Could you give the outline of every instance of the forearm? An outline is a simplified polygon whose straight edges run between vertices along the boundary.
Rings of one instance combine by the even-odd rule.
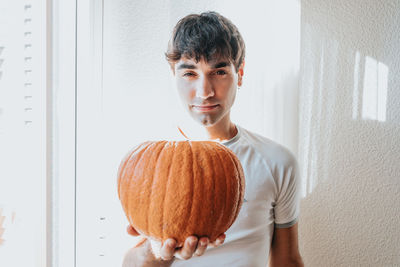
[[[150,244],[147,240],[144,244],[138,247],[131,248],[125,255],[122,267],[168,267],[172,265],[173,261],[174,260],[165,261],[160,259],[156,259],[151,251]]]
[[[300,255],[295,256],[291,257],[285,257],[274,255],[273,256],[271,253],[269,262],[268,267],[279,267],[283,266],[288,267],[304,267],[304,264]]]
[[[301,255],[299,250],[298,241],[298,223],[288,228],[274,228],[274,234],[272,240],[269,261],[269,267],[279,267],[283,266],[288,267],[302,267],[304,266]]]

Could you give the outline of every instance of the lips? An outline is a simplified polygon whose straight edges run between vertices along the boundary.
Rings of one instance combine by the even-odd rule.
[[[191,106],[194,107],[192,108],[198,111],[210,111],[216,109],[219,105],[217,104],[215,105],[195,105]]]

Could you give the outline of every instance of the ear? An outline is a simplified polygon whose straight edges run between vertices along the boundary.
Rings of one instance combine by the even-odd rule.
[[[170,69],[172,72],[173,76],[175,76],[175,62],[172,62],[168,61],[168,66],[169,64]]]
[[[238,86],[241,86],[242,85],[242,81],[244,73],[244,70],[245,62],[243,59],[243,61],[239,68],[238,73]]]

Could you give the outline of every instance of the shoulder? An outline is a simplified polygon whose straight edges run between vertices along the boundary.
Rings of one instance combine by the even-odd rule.
[[[266,137],[248,130],[242,127],[238,126],[241,132],[243,143],[250,147],[266,161],[267,161],[270,166],[274,168],[285,168],[296,167],[297,163],[295,155],[286,147]]]

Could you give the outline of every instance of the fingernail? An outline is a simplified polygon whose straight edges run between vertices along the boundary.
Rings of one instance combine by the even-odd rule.
[[[168,240],[168,246],[172,248],[174,248],[176,244],[175,245],[175,241],[171,240]]]
[[[189,241],[190,246],[191,245],[196,245],[194,244],[198,241],[196,240],[198,239],[194,238],[190,240]]]

